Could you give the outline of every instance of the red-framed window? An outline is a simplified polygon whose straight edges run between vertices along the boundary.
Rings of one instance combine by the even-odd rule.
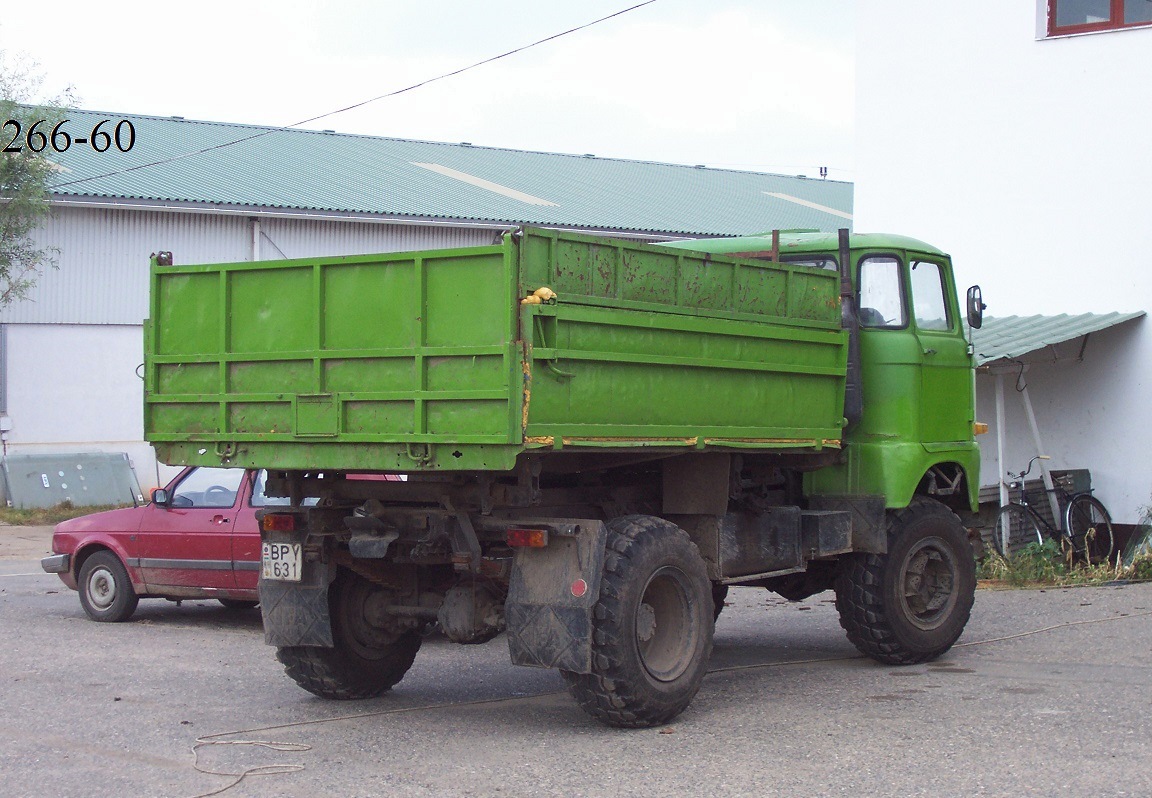
[[[1054,35],[1111,30],[1152,25],[1152,0],[1048,0],[1048,35]]]

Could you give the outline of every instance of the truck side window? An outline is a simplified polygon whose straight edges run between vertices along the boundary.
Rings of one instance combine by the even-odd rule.
[[[781,261],[791,264],[800,265],[823,270],[839,271],[837,260],[827,257],[807,257],[803,258],[791,257],[783,257]]]
[[[900,262],[894,257],[869,257],[859,263],[859,318],[861,326],[867,328],[901,328],[906,326],[907,322],[902,299]]]
[[[911,279],[912,303],[917,327],[922,330],[946,331],[950,329],[946,303],[944,278],[940,265],[932,262],[912,262],[911,267]]]

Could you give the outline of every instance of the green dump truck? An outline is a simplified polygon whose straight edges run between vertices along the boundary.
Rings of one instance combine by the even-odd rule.
[[[795,601],[834,587],[842,624],[858,649],[883,663],[908,664],[936,658],[955,642],[969,618],[975,587],[973,553],[958,513],[977,508],[978,451],[973,436],[973,363],[948,256],[927,244],[899,236],[799,233],[650,245],[539,229],[515,229],[490,246],[363,256],[185,266],[163,253],[154,259],[146,343],[145,433],[164,463],[268,468],[267,492],[288,502],[262,512],[263,560],[260,591],[266,639],[293,679],[315,695],[342,700],[378,696],[402,679],[433,622],[455,643],[483,643],[504,631],[513,663],[559,669],[580,706],[609,726],[636,727],[666,723],[689,705],[706,673],[716,619],[730,585],[765,587]],[[968,292],[967,323],[978,327],[982,306],[977,288]]]

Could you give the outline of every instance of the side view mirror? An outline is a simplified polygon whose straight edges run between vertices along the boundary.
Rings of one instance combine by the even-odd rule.
[[[979,285],[974,285],[968,289],[967,296],[967,320],[970,327],[974,329],[980,329],[982,325],[983,313],[987,306],[982,300],[982,293]]]
[[[168,506],[170,502],[170,497],[166,489],[156,488],[152,490],[150,495],[152,503],[158,506]]]

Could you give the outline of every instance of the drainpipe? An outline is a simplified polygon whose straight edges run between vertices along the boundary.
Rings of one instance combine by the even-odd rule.
[[[260,248],[261,228],[259,219],[255,217],[250,218],[252,229],[251,260],[256,261],[260,260]]]

